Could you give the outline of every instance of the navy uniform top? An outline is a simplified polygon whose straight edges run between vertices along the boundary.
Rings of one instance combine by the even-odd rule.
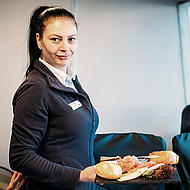
[[[25,80],[17,90],[13,99],[13,110],[14,114],[12,132],[9,155],[11,169],[21,172],[29,178],[23,188],[27,190],[39,190],[44,189],[48,190],[52,189],[57,190],[88,190],[93,189],[93,185],[90,183],[78,183],[80,171],[87,167],[94,164],[93,150],[95,133],[99,121],[97,113],[95,109],[92,105],[88,96],[81,86],[77,78],[72,82],[77,90],[77,93],[74,89],[64,86],[47,67],[37,60],[34,64],[34,68],[30,73]],[[71,106],[74,101],[80,102],[82,106],[76,109]]]

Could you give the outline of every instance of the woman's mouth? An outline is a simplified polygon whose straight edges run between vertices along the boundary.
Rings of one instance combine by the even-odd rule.
[[[66,60],[70,58],[70,55],[57,55],[57,57],[61,60]]]

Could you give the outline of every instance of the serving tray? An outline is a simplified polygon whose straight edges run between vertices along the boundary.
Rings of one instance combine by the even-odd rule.
[[[102,178],[98,176],[96,176],[96,178],[95,183],[99,185],[108,184],[147,184],[164,183],[166,184],[173,183],[171,184],[175,183],[179,183],[181,182],[177,169],[177,167],[175,171],[169,178],[165,179],[155,179],[151,178],[143,177],[142,176],[135,179],[120,182],[116,180],[110,180]]]

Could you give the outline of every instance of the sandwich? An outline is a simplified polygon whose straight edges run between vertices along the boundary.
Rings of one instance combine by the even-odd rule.
[[[148,154],[150,155],[148,156],[157,156],[155,157],[150,158],[150,162],[151,161],[158,163],[162,163],[173,164],[177,164],[179,160],[179,156],[175,153],[172,151],[156,151]]]
[[[174,173],[176,169],[173,165],[178,163],[179,159],[178,155],[171,151],[156,151],[151,153],[150,152],[148,156],[137,156],[139,157],[129,155],[125,156],[122,158],[118,156],[114,157],[106,157],[104,156],[100,158],[101,162],[96,165],[96,174],[101,177],[107,179],[116,179],[121,182],[137,178],[141,176],[148,178],[159,179],[163,179],[168,178]]]

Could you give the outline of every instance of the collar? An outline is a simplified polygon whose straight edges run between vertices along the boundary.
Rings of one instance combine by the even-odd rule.
[[[49,64],[45,61],[40,58],[39,57],[39,61],[45,65],[56,77],[61,83],[65,85],[67,82],[73,80],[71,79],[75,80],[76,76],[76,71],[74,70],[69,66],[67,68],[66,73],[62,71],[61,71],[58,69]]]
[[[45,78],[47,82],[49,87],[58,90],[71,93],[76,93],[81,96],[83,97],[88,101],[83,101],[83,102],[85,106],[92,115],[92,111],[93,110],[89,109],[90,103],[89,97],[83,89],[78,80],[78,78],[76,74],[74,78],[72,78],[72,82],[73,82],[77,90],[76,92],[73,88],[69,88],[62,84],[50,69],[41,62],[38,60],[37,59],[34,63],[34,69],[42,74]],[[31,76],[32,72],[27,76],[27,78]]]

